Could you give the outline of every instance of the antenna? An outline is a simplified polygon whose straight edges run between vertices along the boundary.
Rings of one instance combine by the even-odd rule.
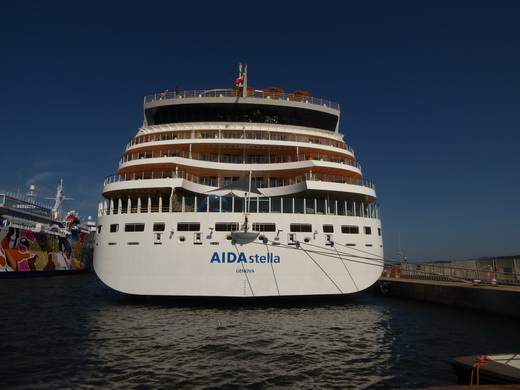
[[[63,179],[60,179],[55,198],[54,197],[55,203],[55,204],[53,208],[52,209],[52,214],[55,219],[57,219],[61,217],[62,211],[61,205],[64,200],[74,200],[71,198],[66,198],[63,194]]]
[[[35,193],[36,187],[33,185],[31,185],[29,189],[29,193],[27,193],[27,195],[34,203],[34,199],[36,198],[36,191]]]

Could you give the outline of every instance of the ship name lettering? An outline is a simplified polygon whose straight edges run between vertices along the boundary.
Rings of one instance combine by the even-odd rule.
[[[280,263],[280,256],[269,253],[266,255],[254,254],[256,255],[250,255],[248,259],[244,252],[237,253],[233,252],[214,252],[211,258],[210,263],[270,263]]]

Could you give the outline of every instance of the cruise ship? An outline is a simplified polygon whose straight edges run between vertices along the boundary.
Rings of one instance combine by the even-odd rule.
[[[252,87],[247,75],[247,65],[240,63],[237,77],[229,88],[166,91],[144,96],[144,123],[127,145],[115,174],[105,178],[99,209],[94,259],[94,270],[106,285],[121,292],[134,295],[204,297],[275,297],[339,295],[358,292],[369,287],[378,279],[383,269],[383,246],[380,213],[374,184],[365,179],[352,147],[345,143],[339,130],[340,108],[338,103],[316,97],[305,91],[288,92],[276,87],[257,89]]]
[[[80,221],[75,210],[64,213],[62,209],[62,202],[69,199],[64,196],[63,180],[60,181],[56,190],[55,203],[51,206],[37,200],[35,186],[31,186],[28,194],[16,193],[0,190],[0,278],[9,278],[33,276],[43,276],[82,273],[90,271],[94,247],[95,223],[89,218],[87,223]]]

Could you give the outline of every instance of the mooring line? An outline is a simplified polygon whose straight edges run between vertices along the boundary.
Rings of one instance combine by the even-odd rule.
[[[360,291],[357,285],[348,268],[344,260],[342,259],[340,254],[336,247],[335,248],[334,242],[331,241],[331,247],[333,247],[338,254],[338,255],[341,260],[341,261],[353,283],[357,291]]]
[[[341,294],[343,294],[343,292],[330,276],[327,273],[317,262],[301,245],[297,240],[296,246],[298,249],[298,247],[302,249],[317,266],[329,279],[331,281]]]
[[[280,292],[276,277],[276,275],[274,269],[273,262],[271,262],[271,267],[273,275],[273,276],[277,290],[279,296],[281,295]],[[269,253],[270,255],[268,244],[267,246],[268,240],[265,236],[263,239],[263,243],[265,244],[267,252],[267,259],[269,259]]]

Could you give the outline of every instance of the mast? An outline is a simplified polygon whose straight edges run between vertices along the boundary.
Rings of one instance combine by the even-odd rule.
[[[239,75],[236,81],[237,86],[241,86],[242,88],[242,97],[247,97],[247,64],[245,64],[239,63]]]
[[[55,204],[53,208],[52,209],[52,216],[55,220],[56,219],[60,218],[62,213],[62,209],[61,205],[64,200],[73,200],[70,198],[66,198],[63,194],[63,179],[60,179],[55,198]]]
[[[244,64],[243,71],[243,97],[247,97],[247,82],[248,84],[247,75],[247,64]]]

